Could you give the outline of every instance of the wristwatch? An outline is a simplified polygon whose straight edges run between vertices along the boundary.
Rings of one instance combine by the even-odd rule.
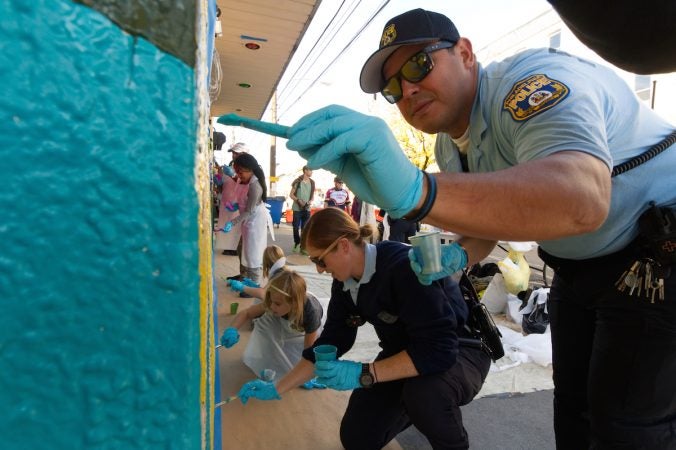
[[[362,363],[362,369],[361,374],[359,378],[359,382],[362,388],[371,388],[374,383],[374,377],[370,372],[368,363]]]

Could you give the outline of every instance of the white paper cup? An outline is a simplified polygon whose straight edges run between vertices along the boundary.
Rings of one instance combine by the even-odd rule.
[[[419,233],[409,238],[417,259],[422,264],[422,274],[433,274],[442,271],[441,260],[441,246],[439,233],[437,230],[433,232]]]

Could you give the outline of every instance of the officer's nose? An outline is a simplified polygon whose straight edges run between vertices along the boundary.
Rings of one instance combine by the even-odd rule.
[[[419,87],[417,83],[410,82],[402,78],[400,82],[401,84],[402,94],[402,98],[407,97],[414,95],[419,91]]]

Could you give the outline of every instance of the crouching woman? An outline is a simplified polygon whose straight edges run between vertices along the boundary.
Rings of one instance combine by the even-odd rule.
[[[484,351],[471,344],[465,328],[468,310],[457,283],[447,277],[433,282],[428,286],[420,284],[410,266],[408,256],[409,246],[398,242],[386,241],[375,244],[367,243],[373,231],[370,226],[359,227],[347,213],[335,208],[326,208],[312,216],[303,231],[301,244],[320,273],[327,272],[334,278],[325,327],[313,347],[329,344],[336,346],[338,358],[354,346],[358,328],[366,322],[372,324],[383,348],[372,363],[343,360],[315,362],[312,348],[306,349],[300,362],[276,384],[258,380],[246,383],[238,393],[244,403],[251,397],[266,400],[277,399],[287,391],[316,376],[318,382],[332,389],[353,391],[341,423],[340,438],[345,449],[380,449],[412,423],[423,433],[435,449],[468,448],[468,437],[462,424],[460,406],[468,404],[480,390],[490,367],[490,358]]]

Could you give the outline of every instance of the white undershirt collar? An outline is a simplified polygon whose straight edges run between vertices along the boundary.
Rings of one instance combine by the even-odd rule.
[[[459,150],[462,154],[466,154],[469,148],[470,140],[469,125],[462,136],[456,139],[456,138],[451,137],[452,141],[455,143]]]
[[[349,290],[352,299],[355,305],[357,304],[357,300],[359,288],[360,285],[369,283],[376,270],[376,265],[377,249],[375,245],[366,243],[364,249],[365,257],[363,274],[360,280],[355,280],[354,278],[350,278],[344,282],[343,290],[345,291]]]

